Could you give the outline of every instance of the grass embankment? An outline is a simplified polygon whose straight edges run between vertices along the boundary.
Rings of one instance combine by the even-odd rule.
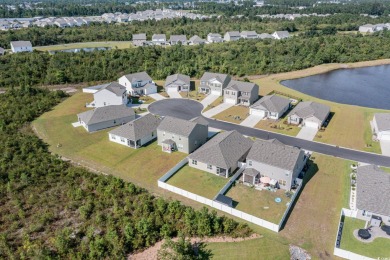
[[[383,112],[389,112],[389,111],[341,104],[316,98],[288,88],[279,83],[283,80],[299,78],[343,68],[353,68],[390,64],[390,59],[381,60],[343,64],[326,64],[303,70],[285,73],[275,74],[251,80],[260,85],[260,95],[265,95],[275,90],[291,95],[302,98],[304,100],[309,100],[329,105],[334,115],[325,131],[319,132],[314,140],[317,141],[370,152],[379,153],[381,152],[379,143],[371,140],[371,131],[370,122],[374,113]],[[274,129],[266,129],[272,131]]]
[[[64,44],[45,46],[40,46],[34,47],[35,50],[42,51],[54,51],[71,49],[82,48],[91,48],[108,47],[114,49],[123,49],[132,48],[133,46],[131,41],[108,41],[106,42],[86,42],[74,43]]]

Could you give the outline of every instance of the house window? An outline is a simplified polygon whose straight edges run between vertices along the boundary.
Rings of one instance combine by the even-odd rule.
[[[229,91],[225,91],[226,94],[229,95]],[[232,91],[232,93],[233,93],[233,92]]]
[[[163,136],[165,136],[165,134],[167,133],[163,132]]]
[[[104,102],[104,106],[106,106],[106,102]]]
[[[289,173],[285,173],[285,174],[288,178],[289,174]]]
[[[116,138],[113,134],[111,137],[112,140],[116,140]]]
[[[151,136],[154,137],[154,132],[152,132]]]
[[[178,146],[177,144],[178,148],[183,148],[184,147],[183,144],[178,144]]]
[[[114,124],[116,124],[116,120],[114,120]]]
[[[248,162],[249,167],[250,166],[252,166],[252,161],[250,159]]]
[[[196,139],[194,143],[196,146],[198,143],[198,141]]]
[[[174,135],[172,135],[172,139],[174,139]]]
[[[192,164],[195,165],[197,165],[197,161],[196,160],[192,160]]]
[[[179,137],[179,140],[181,140],[181,137]]]
[[[120,138],[121,142],[125,142],[125,139],[124,138]]]
[[[286,180],[280,180],[278,181],[280,185],[285,186],[286,186]]]
[[[212,165],[208,164],[207,167],[207,169],[212,170]]]

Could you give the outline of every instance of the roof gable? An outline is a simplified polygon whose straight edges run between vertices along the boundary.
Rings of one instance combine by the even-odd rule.
[[[263,97],[252,105],[251,108],[256,109],[264,109],[271,112],[275,112],[278,113],[284,110],[290,104],[290,100],[276,95],[268,95]]]
[[[188,137],[194,130],[198,124],[197,122],[176,118],[174,117],[166,116],[162,121],[158,127],[159,132],[160,131],[164,131],[182,136]]]

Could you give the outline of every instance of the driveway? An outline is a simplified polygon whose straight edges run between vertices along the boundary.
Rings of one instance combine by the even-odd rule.
[[[390,156],[390,140],[381,140],[380,142],[381,150],[383,155]]]
[[[212,103],[217,99],[218,99],[219,96],[217,95],[213,95],[211,94],[207,96],[201,101],[201,103],[204,107],[205,108]]]
[[[216,115],[233,106],[234,106],[233,104],[223,103],[203,113],[203,116],[211,118],[212,117],[215,115]]]
[[[259,121],[263,119],[263,116],[255,115],[249,115],[245,120],[240,123],[240,125],[250,127],[254,127]]]
[[[156,100],[157,101],[167,99],[165,97],[160,94],[156,93],[152,94],[147,95],[149,96]]]
[[[313,127],[309,127],[303,126],[302,128],[296,137],[302,139],[312,141],[315,137],[318,131],[318,129]]]
[[[168,94],[170,98],[182,98],[182,97],[178,91],[174,90],[169,90],[171,91],[167,91],[167,95]]]

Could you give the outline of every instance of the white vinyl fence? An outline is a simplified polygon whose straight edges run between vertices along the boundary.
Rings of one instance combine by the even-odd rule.
[[[290,203],[287,208],[283,215],[283,216],[279,224],[280,229],[282,227],[284,222],[285,222],[288,215],[293,205],[296,198],[301,190],[303,186],[303,182],[298,188],[294,194],[292,195]]]

